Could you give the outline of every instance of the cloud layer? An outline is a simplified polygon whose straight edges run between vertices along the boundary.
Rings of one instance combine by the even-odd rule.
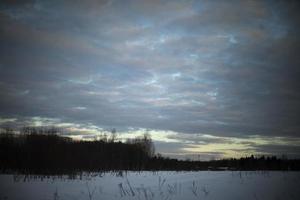
[[[299,59],[297,53],[300,49],[299,28],[299,3],[295,1],[272,2],[266,1],[155,1],[151,0],[137,1],[95,0],[83,1],[52,1],[26,0],[24,1],[3,1],[0,5],[0,114],[2,124],[9,123],[5,120],[13,118],[21,124],[36,121],[36,117],[55,119],[60,123],[79,124],[86,127],[95,126],[99,129],[113,127],[125,134],[132,128],[165,131],[171,131],[187,137],[178,145],[173,145],[179,155],[185,149],[195,152],[195,147],[187,146],[181,147],[183,141],[197,140],[197,135],[204,134],[222,138],[250,138],[256,135],[275,139],[279,137],[292,138],[300,138],[300,80]],[[263,147],[266,152],[275,152],[276,147],[268,144]],[[282,153],[293,152],[293,148],[285,148]]]

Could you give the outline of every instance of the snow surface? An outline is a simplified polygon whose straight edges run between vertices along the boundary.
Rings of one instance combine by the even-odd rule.
[[[295,200],[300,199],[300,172],[271,172],[267,171],[261,172],[238,172],[224,171],[220,172],[212,171],[202,171],[198,172],[129,172],[121,174],[117,173],[92,174],[70,180],[67,176],[59,177],[39,178],[11,175],[0,175],[0,200],[65,200],[112,200],[116,199],[133,200],[208,200],[278,200]]]

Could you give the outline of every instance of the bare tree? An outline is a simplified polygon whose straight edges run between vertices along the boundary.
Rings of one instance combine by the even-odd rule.
[[[151,138],[151,135],[147,132],[145,133],[144,134],[142,140],[142,144],[146,153],[149,155],[147,156],[153,157],[155,154],[155,147],[153,142]]]
[[[111,129],[111,135],[110,142],[114,143],[117,137],[117,133],[115,128]]]

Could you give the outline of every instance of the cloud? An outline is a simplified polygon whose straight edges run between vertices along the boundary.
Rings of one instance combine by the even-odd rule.
[[[115,127],[121,130],[127,130],[131,127],[138,129],[145,129],[179,133],[187,141],[198,141],[197,134],[205,134],[223,138],[220,142],[229,142],[223,137],[249,137],[256,135],[271,137],[299,137],[300,92],[298,51],[300,46],[298,13],[299,3],[290,1],[273,3],[256,1],[230,2],[188,1],[107,1],[48,1],[5,1],[0,7],[0,52],[0,116],[4,119],[12,118],[22,120],[36,117],[56,119],[61,123],[80,124],[84,126],[92,125],[101,128]],[[253,146],[252,151],[260,151]],[[210,143],[217,143],[216,139]]]

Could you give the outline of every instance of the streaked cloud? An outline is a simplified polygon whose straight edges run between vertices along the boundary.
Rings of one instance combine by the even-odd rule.
[[[184,155],[196,153],[219,157],[233,155],[238,152],[246,153],[278,153],[276,144],[286,154],[293,154],[293,147],[297,153],[300,128],[299,123],[300,106],[299,61],[297,53],[300,49],[299,30],[299,3],[295,1],[272,2],[266,1],[156,1],[149,0],[135,1],[102,0],[76,1],[55,1],[27,0],[25,1],[3,1],[0,5],[0,52],[0,123],[17,127],[28,124],[56,124],[77,135],[94,135],[100,132],[114,127],[126,136],[138,134],[146,130],[152,134],[162,152],[171,155]],[[274,146],[270,143],[260,144],[260,139],[274,141]],[[275,142],[292,138],[288,145]],[[205,134],[215,138],[207,141]],[[255,143],[244,144],[250,140]]]

